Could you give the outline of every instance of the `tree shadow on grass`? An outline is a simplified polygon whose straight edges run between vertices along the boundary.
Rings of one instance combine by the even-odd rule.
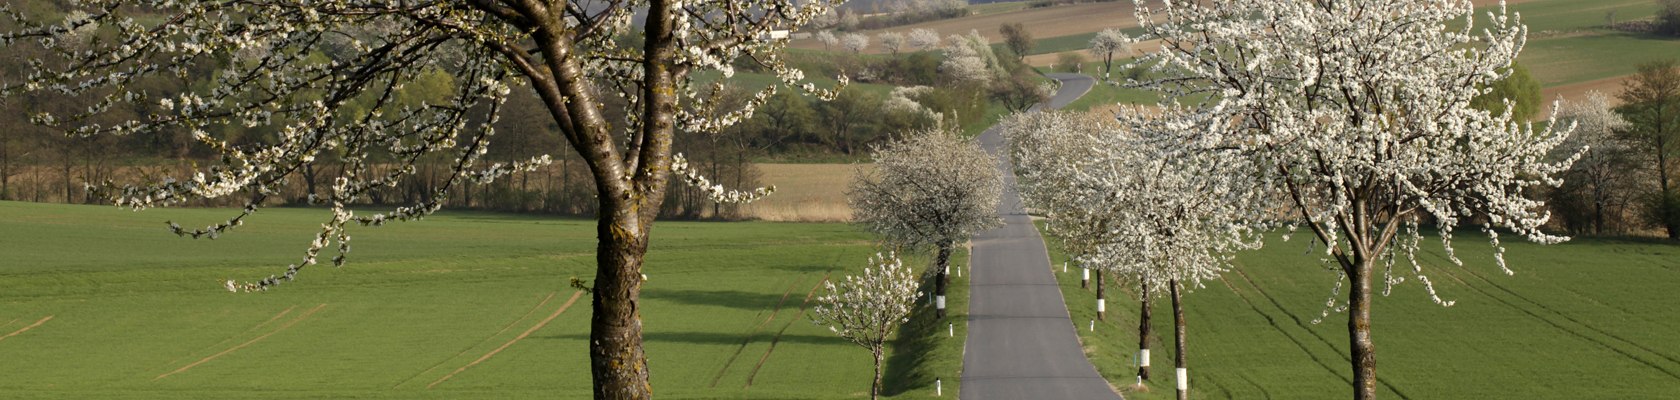
[[[644,332],[643,337],[644,342],[668,342],[698,344],[740,345],[744,337],[740,334],[709,332]],[[845,346],[853,345],[838,336],[826,335],[786,334],[776,339],[775,335],[761,335],[754,336],[752,342],[759,342],[768,343],[774,339],[780,344],[796,343],[807,344]],[[588,334],[563,334],[561,335],[534,335],[529,339],[553,339],[589,341]]]
[[[783,294],[777,293],[752,292],[736,290],[684,290],[662,289],[647,289],[642,292],[642,299],[674,302],[683,304],[725,307],[749,310],[769,310],[773,308],[781,301]],[[793,298],[794,294],[789,293],[790,301],[797,301],[803,298],[803,293],[797,294],[800,298]]]
[[[895,396],[914,389],[932,386],[936,378],[947,378],[933,376],[929,371],[933,367],[926,365],[935,361],[941,341],[953,339],[939,334],[945,330],[937,329],[962,315],[955,313],[948,313],[945,319],[941,319],[936,316],[937,311],[933,305],[919,301],[910,316],[910,321],[899,328],[898,336],[891,342],[891,356],[886,359],[883,373],[882,396]],[[923,279],[922,288],[933,288],[933,277],[929,275]]]

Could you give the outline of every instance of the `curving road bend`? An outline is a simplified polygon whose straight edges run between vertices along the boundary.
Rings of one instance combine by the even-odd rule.
[[[977,235],[973,240],[968,336],[965,349],[960,398],[964,400],[1006,399],[1121,399],[1097,372],[1083,353],[1060,290],[1052,271],[1043,240],[1023,208],[1015,187],[1015,177],[1007,160],[1001,160],[999,166],[1005,184],[998,210],[1005,221],[1005,226]],[[1074,74],[1047,74],[1062,82],[1062,87],[1053,98],[1035,108],[1061,108],[1087,93],[1095,82],[1091,77]],[[996,126],[979,136],[982,146],[994,156],[1003,152],[1003,137]]]

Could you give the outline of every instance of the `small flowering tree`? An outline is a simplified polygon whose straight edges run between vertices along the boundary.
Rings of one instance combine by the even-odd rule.
[[[1128,37],[1117,29],[1111,28],[1098,32],[1089,43],[1089,47],[1093,53],[1103,57],[1104,63],[1103,80],[1109,80],[1114,56],[1118,53],[1123,56],[1128,55],[1132,50],[1132,46]]]
[[[857,221],[892,245],[916,248],[932,247],[936,254],[934,269],[937,315],[944,318],[946,287],[948,283],[949,258],[956,245],[967,241],[978,232],[1002,224],[997,212],[1002,184],[995,166],[995,160],[974,141],[963,138],[951,131],[935,128],[878,146],[873,152],[874,170],[861,170],[848,190],[848,199]]]
[[[1553,194],[1554,210],[1560,206],[1575,212],[1559,212],[1567,226],[1576,232],[1589,232],[1603,234],[1612,221],[1617,221],[1637,190],[1635,184],[1642,174],[1630,173],[1639,169],[1631,144],[1617,134],[1631,125],[1615,110],[1610,96],[1602,92],[1590,91],[1583,100],[1567,102],[1563,106],[1558,119],[1576,124],[1576,131],[1557,152],[1564,157],[1580,152],[1585,152],[1565,175],[1566,182]]]
[[[848,275],[838,284],[832,281],[825,282],[826,293],[820,296],[812,314],[813,322],[828,326],[829,330],[854,343],[871,351],[875,365],[870,398],[878,398],[880,393],[885,344],[896,328],[907,320],[918,294],[915,274],[898,259],[895,254],[890,253],[884,256],[880,254],[873,256],[861,275]]]
[[[887,50],[892,56],[896,57],[904,48],[906,41],[904,34],[896,32],[883,32],[877,36],[883,49]]]
[[[824,45],[824,51],[831,50],[831,48],[839,43],[839,38],[831,30],[825,30],[818,32],[815,36],[816,40]]]
[[[941,43],[942,39],[938,32],[933,30],[921,28],[911,30],[906,40],[908,45],[912,48],[919,51],[923,51],[931,49],[937,46]]]
[[[1546,123],[1544,130],[1472,107],[1470,101],[1506,72],[1525,42],[1526,28],[1503,8],[1484,19],[1473,18],[1474,5],[1468,0],[1357,0],[1330,2],[1289,2],[1265,0],[1221,0],[1209,5],[1173,2],[1153,8],[1135,0],[1135,15],[1146,33],[1134,40],[1161,40],[1162,49],[1134,60],[1135,65],[1151,65],[1158,78],[1133,84],[1163,91],[1168,102],[1191,101],[1193,116],[1167,132],[1183,145],[1205,149],[1233,149],[1247,156],[1253,168],[1246,175],[1263,182],[1283,200],[1280,205],[1313,233],[1339,278],[1350,284],[1346,300],[1355,399],[1370,399],[1376,395],[1375,357],[1371,326],[1371,298],[1379,272],[1384,291],[1403,280],[1392,272],[1396,259],[1405,259],[1432,299],[1443,306],[1452,304],[1436,295],[1415,254],[1423,237],[1419,227],[1426,217],[1435,223],[1449,259],[1458,264],[1451,240],[1455,227],[1476,222],[1491,240],[1497,265],[1508,274],[1496,226],[1544,244],[1566,240],[1540,231],[1549,218],[1541,202],[1527,197],[1533,187],[1559,185],[1555,176],[1573,163],[1573,157],[1551,163],[1547,155],[1568,136],[1569,127]]]
[[[612,0],[595,2],[484,0],[444,2],[196,0],[85,0],[74,3],[86,11],[46,24],[0,5],[16,30],[0,33],[0,45],[32,50],[25,75],[0,85],[0,95],[55,95],[69,112],[36,112],[31,121],[72,136],[190,134],[199,145],[218,154],[220,162],[185,176],[103,188],[117,205],[139,209],[237,195],[250,200],[232,219],[195,229],[169,225],[179,235],[213,238],[235,228],[298,172],[331,158],[339,174],[328,192],[311,200],[332,210],[300,261],[280,274],[233,286],[246,290],[266,289],[292,280],[327,248],[336,246],[335,266],[343,263],[350,248],[349,228],[418,219],[437,211],[452,192],[549,163],[548,154],[513,163],[484,165],[480,159],[492,147],[493,126],[511,90],[534,90],[570,147],[548,151],[576,151],[587,163],[599,195],[597,267],[592,289],[590,356],[595,398],[642,399],[651,397],[639,305],[641,270],[654,221],[671,177],[702,186],[715,201],[740,202],[763,196],[769,191],[736,192],[709,183],[672,150],[675,134],[717,132],[740,121],[783,86],[797,86],[827,98],[834,92],[817,89],[780,59],[786,39],[772,39],[771,31],[801,26],[840,2],[791,0],[688,2],[660,0]],[[416,171],[416,162],[433,153],[452,160],[447,181],[429,198],[385,212],[354,212],[349,207],[376,187],[395,185]],[[720,71],[726,78],[743,59],[765,66],[784,84],[769,86],[737,109],[706,101],[723,90],[723,82],[696,86],[689,77],[696,71]],[[453,77],[443,101],[409,105],[397,101],[409,84],[438,73]],[[237,144],[209,132],[261,129],[274,133],[271,141]],[[159,93],[139,89],[171,81],[182,90]],[[197,79],[200,84],[179,86],[182,79]]]
[[[868,47],[870,41],[868,36],[860,33],[848,33],[840,36],[839,43],[841,47],[851,52],[855,55],[860,53]]]

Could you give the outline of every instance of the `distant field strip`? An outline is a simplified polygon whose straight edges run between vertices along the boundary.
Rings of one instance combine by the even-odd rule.
[[[217,353],[181,367],[173,371],[161,374],[152,380],[160,380],[166,377],[186,371],[192,368],[251,345],[268,337],[285,330],[294,325],[306,319],[327,306],[324,302],[271,331],[262,335]],[[290,312],[293,309],[289,308],[269,320],[270,322]],[[268,321],[258,326],[266,325]]]
[[[459,368],[429,384],[426,388],[430,389],[443,382],[470,368],[479,364],[504,350],[540,329],[569,309],[584,292],[580,290],[575,292],[572,296],[552,314],[525,331],[521,334],[475,360]]]
[[[751,342],[754,336],[774,319],[784,305],[794,289],[798,287],[800,282],[796,281],[788,286],[778,302],[771,310],[770,314],[762,321],[757,324],[746,334],[741,343],[731,355],[727,358],[710,383],[709,387],[716,387],[719,382],[733,363]]]
[[[747,377],[744,388],[750,388],[759,371],[774,351],[783,334],[808,310],[809,303],[817,292],[830,277],[830,274],[825,273],[822,279],[813,286],[800,306],[799,312],[784,325],[772,339],[767,349]]]
[[[39,326],[54,318],[54,315],[49,315],[32,324],[10,333],[4,336],[0,336],[0,341],[23,333]],[[8,326],[11,322],[7,322]],[[16,319],[12,320],[16,322]]]

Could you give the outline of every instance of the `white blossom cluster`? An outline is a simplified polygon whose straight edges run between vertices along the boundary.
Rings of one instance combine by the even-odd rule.
[[[906,39],[906,44],[911,48],[920,51],[929,50],[939,45],[942,39],[938,32],[934,30],[922,28],[917,28],[911,30]]]
[[[861,170],[849,188],[848,199],[856,221],[893,244],[911,247],[936,246],[943,248],[951,244],[964,242],[976,233],[1002,224],[997,212],[1002,185],[995,160],[976,143],[948,130],[933,128],[878,146],[872,154],[874,170]]]
[[[726,189],[722,184],[713,184],[690,165],[684,155],[678,153],[673,155],[672,172],[691,185],[701,190],[714,202],[726,204],[743,204],[755,201],[771,194],[776,190],[774,185],[758,188],[750,192]]]
[[[1255,183],[1244,160],[1233,151],[1193,151],[1177,144],[1173,132],[1182,109],[1159,115],[1134,107],[1120,111],[1118,121],[1070,112],[1037,112],[1014,115],[1002,124],[1024,203],[1049,215],[1048,232],[1063,239],[1066,250],[1087,268],[1115,271],[1119,276],[1140,277],[1156,295],[1166,292],[1172,280],[1193,288],[1227,270],[1236,251],[1259,248],[1264,191]]]
[[[1089,41],[1089,48],[1093,53],[1102,57],[1105,61],[1105,67],[1109,66],[1116,55],[1124,57],[1129,55],[1133,52],[1132,39],[1119,30],[1111,28],[1099,32]],[[1108,75],[1109,71],[1105,69],[1103,80],[1111,79]]]
[[[1162,50],[1140,56],[1133,65],[1149,67],[1159,78],[1129,84],[1166,92],[1168,107],[1177,102],[1194,103],[1193,112],[1166,129],[1186,148],[1229,149],[1245,155],[1254,169],[1245,174],[1265,183],[1315,236],[1327,260],[1339,265],[1339,275],[1370,278],[1370,266],[1384,267],[1383,279],[1387,287],[1402,281],[1391,272],[1395,260],[1404,257],[1436,303],[1451,305],[1436,295],[1416,258],[1422,223],[1433,222],[1451,261],[1461,263],[1453,253],[1452,232],[1463,224],[1478,225],[1490,236],[1496,261],[1507,274],[1498,228],[1508,230],[1542,244],[1566,240],[1540,231],[1549,217],[1541,202],[1529,197],[1537,187],[1559,185],[1557,177],[1578,155],[1554,163],[1547,156],[1572,130],[1567,124],[1545,123],[1543,128],[1470,107],[1469,101],[1506,74],[1525,42],[1526,26],[1503,8],[1478,21],[1469,0],[1359,0],[1324,2],[1253,0],[1217,0],[1210,3],[1170,2],[1150,7],[1136,0],[1136,16],[1146,33],[1130,41],[1160,40]]]
[[[907,321],[919,294],[915,273],[893,253],[873,255],[861,275],[848,275],[838,283],[832,280],[824,281],[825,293],[817,297],[817,304],[812,310],[813,323],[825,326],[834,333],[860,346],[878,351],[880,347],[898,325]]]
[[[945,58],[939,68],[941,72],[958,82],[984,84],[1003,77],[1005,73],[988,40],[975,31],[971,31],[968,35],[950,35],[944,48]]]
[[[625,180],[603,180],[602,193],[625,199],[660,199],[669,171],[682,170],[685,182],[708,183],[684,168],[674,168],[670,148],[673,132],[714,132],[748,118],[779,86],[767,87],[741,107],[725,110],[709,92],[690,85],[690,71],[718,70],[728,77],[738,62],[756,63],[775,73],[781,83],[830,99],[836,91],[817,88],[780,60],[787,39],[771,39],[768,32],[800,26],[839,4],[840,0],[682,1],[613,0],[590,2],[524,1],[404,2],[349,0],[286,2],[251,0],[84,0],[60,23],[37,22],[1,3],[0,12],[17,30],[0,33],[0,47],[32,46],[27,69],[16,81],[0,82],[0,97],[28,93],[57,95],[75,112],[34,114],[30,120],[74,136],[187,134],[219,156],[219,162],[185,176],[136,185],[103,184],[101,189],[116,205],[137,209],[176,204],[192,199],[240,196],[250,199],[237,217],[193,230],[170,223],[171,231],[183,236],[214,238],[237,226],[306,165],[331,162],[338,173],[326,194],[311,195],[311,202],[332,206],[332,214],[298,263],[284,273],[238,287],[265,288],[294,277],[301,267],[315,264],[320,251],[335,245],[340,266],[349,250],[348,223],[372,226],[421,218],[439,209],[452,190],[547,165],[549,156],[483,166],[502,103],[514,88],[536,90],[573,147],[595,160],[593,171]],[[373,189],[393,186],[416,171],[417,160],[438,153],[450,159],[451,173],[430,200],[367,216],[347,208]],[[411,104],[399,100],[410,82],[441,73],[452,82],[437,100]],[[601,96],[622,98],[630,111],[623,124],[602,121]],[[749,201],[768,193],[769,188],[743,194],[708,185],[707,192],[721,201]],[[223,139],[230,130],[274,132],[255,144],[236,144]],[[142,89],[159,82],[196,82],[163,92]],[[629,41],[656,27],[662,33],[637,42]],[[640,27],[631,20],[648,16]]]
[[[932,120],[941,120],[941,114],[930,109],[915,100],[915,96],[923,95],[931,91],[932,87],[924,86],[901,86],[893,88],[888,97],[882,104],[883,111],[891,113],[903,113],[921,115],[925,116]]]

